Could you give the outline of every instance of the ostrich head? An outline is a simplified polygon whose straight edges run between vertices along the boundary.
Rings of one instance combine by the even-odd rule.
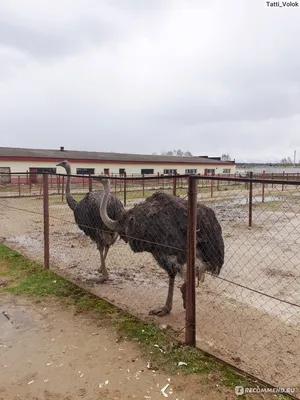
[[[55,165],[58,166],[63,167],[65,170],[70,169],[70,163],[66,160],[65,160]]]

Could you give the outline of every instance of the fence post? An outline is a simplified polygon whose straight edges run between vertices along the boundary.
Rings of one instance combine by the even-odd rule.
[[[126,185],[126,177],[124,177],[124,186],[123,184],[124,188],[124,205],[126,208],[126,194],[127,196],[126,190],[127,192]]]
[[[262,183],[262,203],[264,203],[265,199],[265,183]],[[265,179],[265,170],[264,170],[262,175],[262,179]]]
[[[250,181],[249,188],[249,227],[252,227],[252,208],[253,192],[253,183],[254,182]],[[254,178],[253,177],[253,173],[251,170],[250,175],[250,179]]]
[[[43,203],[44,225],[44,268],[49,269],[50,250],[49,247],[49,179],[48,174],[43,174]]]
[[[211,181],[211,198],[213,198],[214,185],[214,181],[212,179]]]
[[[92,192],[92,180],[90,174],[89,177],[89,192]]]
[[[283,181],[285,177],[285,173],[283,170],[282,179]],[[282,191],[284,191],[284,182],[282,185]]]
[[[176,196],[176,190],[177,182],[177,178],[178,177],[174,176],[173,181],[173,196]]]
[[[145,195],[145,187],[144,174],[142,174],[143,179],[142,180],[142,196],[144,199]]]
[[[197,210],[197,178],[193,177],[189,177],[188,198],[187,245],[187,262],[186,285],[186,322],[185,341],[188,346],[196,346],[196,304],[195,271],[196,245]]]
[[[21,197],[21,189],[20,176],[18,176],[18,189],[19,197]]]

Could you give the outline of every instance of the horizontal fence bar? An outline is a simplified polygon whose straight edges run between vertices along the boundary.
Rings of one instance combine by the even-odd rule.
[[[274,184],[293,185],[295,186],[300,185],[300,176],[299,180],[277,179],[268,179],[241,177],[221,175],[215,175],[211,176],[205,175],[197,175],[183,174],[181,175],[161,175],[141,176],[106,176],[110,180],[132,181],[155,180],[170,180],[183,178],[187,179],[191,177],[198,180],[237,182],[242,183],[247,183],[251,182],[255,183]],[[33,173],[31,174],[39,177],[43,177],[43,175],[47,174],[51,177],[64,177],[68,176],[72,178],[82,179],[89,180],[87,179],[97,180],[102,176],[104,179],[104,175],[83,175],[71,174],[69,175],[65,174]],[[7,173],[1,172],[0,175],[16,176],[28,176],[28,180],[30,180],[30,173],[23,172],[21,173]],[[286,173],[285,178],[289,177]],[[3,183],[4,185],[9,183]]]

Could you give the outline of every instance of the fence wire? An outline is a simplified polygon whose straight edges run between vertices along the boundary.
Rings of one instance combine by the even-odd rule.
[[[205,283],[197,291],[197,338],[200,347],[235,364],[239,367],[278,386],[299,386],[300,334],[299,326],[300,318],[300,264],[299,255],[300,233],[300,199],[298,186],[286,184],[269,184],[253,183],[252,196],[252,207],[249,207],[249,197],[251,201],[250,183],[243,182],[221,191],[213,190],[210,194],[198,188],[198,201],[211,207],[215,212],[222,225],[225,244],[225,262],[220,275],[215,279],[208,276]],[[215,188],[216,182],[211,183]]]
[[[288,181],[281,183],[253,183],[251,192],[250,184],[242,179],[237,182],[198,177],[198,201],[214,210],[217,218],[221,225],[225,246],[225,261],[218,278],[206,273],[205,281],[196,288],[196,324],[197,346],[276,386],[300,388],[300,265],[299,258],[300,230],[300,199],[299,188]],[[175,205],[166,218],[167,208],[162,207],[159,212],[141,213],[138,225],[130,231],[134,249],[119,236],[109,249],[105,261],[109,280],[102,282],[101,259],[97,244],[83,232],[87,227],[94,240],[97,236],[108,237],[108,229],[99,229],[94,223],[99,224],[99,206],[96,193],[104,187],[97,179],[86,178],[85,187],[72,176],[71,185],[71,194],[78,203],[88,194],[88,200],[83,211],[80,229],[66,200],[66,177],[56,178],[51,181],[60,182],[60,186],[51,187],[51,182],[49,177],[49,207],[50,267],[71,280],[76,281],[95,294],[112,302],[142,319],[170,325],[178,332],[184,332],[185,312],[180,288],[183,282],[180,276],[176,276],[171,314],[161,317],[149,316],[149,311],[165,306],[169,283],[168,275],[160,266],[172,265],[176,270],[176,262],[165,258],[177,252],[182,260],[186,261],[186,247],[182,245],[186,239],[186,226],[182,226],[181,212],[176,202],[186,204],[188,184],[187,178],[163,178],[125,180],[119,177],[110,179],[111,194],[120,200],[126,211],[130,211],[137,204],[141,205],[155,193],[166,193],[177,196]],[[30,198],[20,193],[5,185],[5,195],[0,197],[1,226],[0,236],[10,245],[38,261],[43,263],[43,197],[42,176],[38,176],[34,192],[31,188]],[[181,228],[180,235],[171,231],[175,225]],[[112,219],[117,219],[117,214],[107,212]],[[149,252],[137,252],[139,246]]]

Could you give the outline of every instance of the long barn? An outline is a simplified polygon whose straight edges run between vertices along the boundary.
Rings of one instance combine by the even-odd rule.
[[[194,174],[205,175],[228,175],[235,174],[236,170],[236,166],[234,161],[222,161],[220,157],[195,156],[191,157],[168,156],[156,155],[131,154],[107,152],[97,152],[68,150],[63,147],[57,150],[45,149],[14,148],[6,147],[0,147],[0,173],[3,181],[10,174],[27,173],[33,184],[37,174],[45,172],[52,174],[63,173],[62,169],[56,166],[57,163],[65,159],[70,162],[72,169],[72,174],[77,175],[95,175],[102,174],[127,176],[154,175]]]

